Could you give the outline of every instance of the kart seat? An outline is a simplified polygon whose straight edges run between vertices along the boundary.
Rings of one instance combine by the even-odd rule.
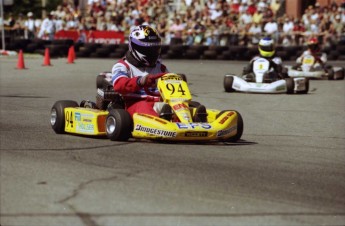
[[[99,109],[104,110],[105,110],[110,106],[118,108],[124,108],[125,107],[124,102],[122,97],[119,93],[115,92],[111,83],[111,72],[102,72],[97,76],[96,83],[97,90],[96,101],[96,105]]]

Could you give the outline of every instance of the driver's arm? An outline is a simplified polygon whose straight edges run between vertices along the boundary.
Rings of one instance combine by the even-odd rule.
[[[254,61],[256,58],[254,57],[243,69],[242,75],[246,75],[252,72],[253,72],[253,65]]]
[[[275,57],[271,60],[271,64],[275,71],[279,73],[281,73],[283,68],[282,63],[282,61],[280,57]]]
[[[112,82],[114,89],[114,91],[123,94],[133,93],[136,92],[142,88],[138,85],[138,81],[141,77],[136,77],[130,78],[130,72],[126,67],[126,66],[120,63],[116,63],[118,64],[115,64],[112,70]]]

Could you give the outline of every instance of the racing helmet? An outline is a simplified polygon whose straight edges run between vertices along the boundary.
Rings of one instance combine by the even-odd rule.
[[[264,37],[266,38],[262,38],[259,42],[258,48],[259,52],[262,57],[271,57],[273,56],[275,52],[274,41],[269,37]]]
[[[161,51],[161,39],[157,31],[153,28],[147,25],[140,25],[132,28],[129,37],[129,51],[132,55],[140,64],[151,67],[155,65],[160,55]]]
[[[311,38],[307,41],[307,43],[308,49],[313,53],[318,52],[319,50],[319,43],[317,39],[318,38],[313,37]]]

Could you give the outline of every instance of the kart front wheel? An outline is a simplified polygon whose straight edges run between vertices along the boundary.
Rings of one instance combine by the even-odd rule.
[[[106,133],[108,138],[113,141],[124,141],[128,140],[131,136],[131,134],[133,127],[132,119],[130,115],[126,110],[122,109],[111,109],[107,117],[106,122]]]
[[[234,76],[224,76],[224,88],[226,92],[232,92],[236,91],[232,88],[234,78],[232,77]]]
[[[294,83],[294,79],[292,78],[287,78],[285,79],[286,83],[286,90],[287,94],[293,94],[294,92],[294,88],[295,84]]]
[[[217,118],[223,114],[224,112],[228,111],[232,111],[236,112],[237,116],[237,131],[236,135],[225,140],[223,141],[233,142],[237,142],[241,137],[243,133],[244,128],[243,119],[241,115],[238,111],[230,110],[224,110],[226,111],[222,111],[215,117]]]
[[[63,134],[65,131],[65,118],[64,109],[68,107],[79,107],[78,103],[76,101],[68,100],[63,100],[61,101],[57,101],[53,106],[51,110],[51,114],[50,121],[52,127],[56,134]]]
[[[307,94],[309,90],[309,78],[304,78],[305,80],[305,90],[301,91],[296,92],[299,94]]]
[[[334,80],[334,75],[335,73],[333,69],[331,68],[327,68],[326,71],[327,76],[328,80]]]

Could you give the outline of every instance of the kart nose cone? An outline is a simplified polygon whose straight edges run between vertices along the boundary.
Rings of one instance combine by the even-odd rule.
[[[51,111],[51,117],[50,121],[52,126],[54,126],[56,122],[57,118],[57,114],[56,109],[53,108]]]
[[[107,118],[106,123],[106,128],[107,134],[111,134],[115,131],[116,125],[116,120],[115,118],[110,116],[110,117]]]

